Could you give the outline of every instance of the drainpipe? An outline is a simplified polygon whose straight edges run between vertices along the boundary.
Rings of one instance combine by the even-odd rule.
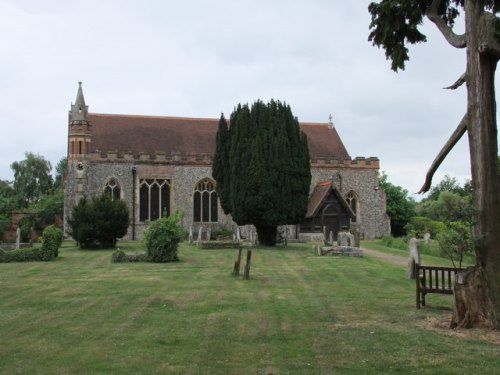
[[[132,165],[132,240],[136,240],[136,230],[135,226],[136,214],[135,212],[136,208],[136,167]]]

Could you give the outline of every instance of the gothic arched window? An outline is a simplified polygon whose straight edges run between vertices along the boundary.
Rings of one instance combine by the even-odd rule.
[[[356,216],[352,219],[352,222],[357,222],[359,217],[359,202],[357,194],[353,191],[349,191],[345,198],[350,207]]]
[[[121,197],[121,190],[119,185],[116,180],[117,179],[111,178],[107,183],[104,188],[104,193],[108,195],[113,201],[115,200],[119,200]]]
[[[139,205],[140,221],[150,221],[155,220],[163,216],[168,216],[170,213],[170,181],[165,179],[158,179],[154,178],[152,179],[141,179],[139,183]]]
[[[215,183],[211,180],[206,178],[197,183],[193,196],[193,222],[218,222],[218,197],[215,188]]]

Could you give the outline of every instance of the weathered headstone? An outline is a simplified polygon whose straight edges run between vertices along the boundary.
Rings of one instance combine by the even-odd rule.
[[[428,244],[430,240],[431,235],[429,234],[431,233],[425,233],[423,237],[423,240],[425,244]]]
[[[236,229],[236,239],[237,241],[241,241],[241,234],[239,226],[237,226]]]
[[[332,246],[333,246],[334,239],[333,232],[334,231],[330,231],[329,234],[329,245]]]
[[[411,238],[409,242],[409,257],[406,275],[408,279],[414,279],[418,276],[416,275],[415,274],[415,266],[416,264],[420,264],[421,261],[419,252],[418,247],[418,240],[415,238]]]
[[[203,229],[204,228],[200,227],[198,233],[197,244],[199,245],[202,241],[202,237]]]
[[[189,239],[188,237],[189,244],[192,244],[193,242],[193,229],[192,225],[190,225],[189,232]]]
[[[206,233],[206,240],[209,241],[211,240],[211,227],[208,227]]]
[[[20,248],[20,228],[18,227],[16,231],[16,241],[15,248],[16,250]]]

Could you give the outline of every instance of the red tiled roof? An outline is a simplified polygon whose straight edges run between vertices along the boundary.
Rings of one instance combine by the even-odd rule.
[[[306,215],[305,218],[311,218],[315,216],[319,208],[328,195],[332,187],[332,180],[328,181],[324,181],[317,183],[313,192],[310,197],[308,204]]]
[[[104,152],[112,150],[120,152],[144,153],[164,152],[168,155],[172,153],[191,154],[214,153],[215,147],[215,140],[219,119],[147,116],[88,113],[92,131],[91,151],[99,151]],[[342,160],[351,159],[337,132],[326,124],[316,123],[300,123],[301,130],[307,135],[309,144],[310,158],[322,157]]]
[[[339,201],[346,210],[351,217],[351,218],[355,218],[355,214],[349,205],[338,191],[333,185],[333,180],[321,181],[317,183],[314,190],[309,199],[306,215],[305,218],[311,218],[315,216],[325,200],[329,194],[332,190],[337,197]]]

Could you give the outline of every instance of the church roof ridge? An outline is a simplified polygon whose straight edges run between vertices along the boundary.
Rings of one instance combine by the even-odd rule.
[[[147,119],[163,119],[193,121],[210,121],[217,122],[220,120],[215,118],[201,117],[193,117],[175,116],[153,115],[149,115],[127,114],[119,114],[103,113],[91,112],[90,115],[97,116],[107,117],[126,118],[134,118],[138,119],[142,118]]]

